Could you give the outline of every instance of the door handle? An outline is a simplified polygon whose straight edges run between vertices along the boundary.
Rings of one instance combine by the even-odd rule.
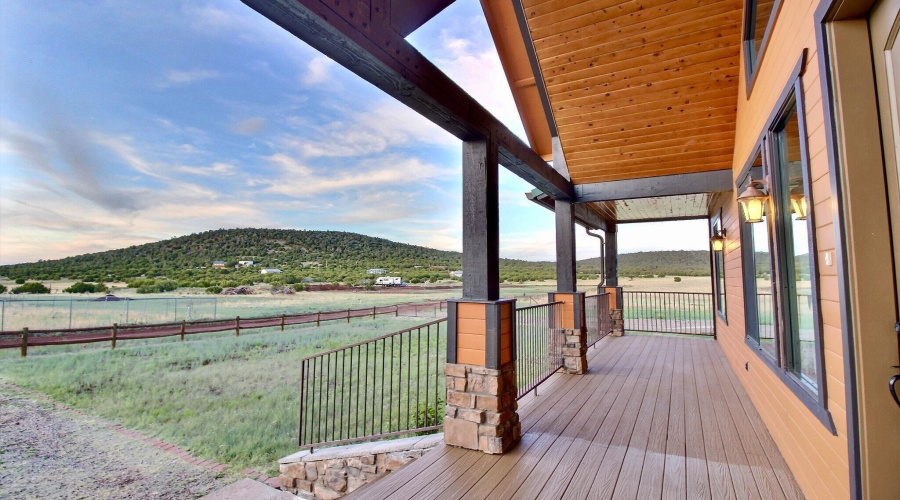
[[[900,380],[900,374],[892,376],[889,382],[889,388],[894,400],[899,407],[900,405],[900,398],[897,393],[896,386],[897,381]]]

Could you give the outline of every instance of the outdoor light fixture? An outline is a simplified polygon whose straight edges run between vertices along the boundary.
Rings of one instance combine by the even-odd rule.
[[[795,193],[791,194],[790,199],[794,215],[796,213],[796,220],[806,220],[807,218],[808,207],[806,198],[802,192],[800,193]]]
[[[767,183],[763,180],[753,180],[751,176],[747,188],[739,195],[738,200],[747,223],[755,223],[762,222],[765,215],[765,208],[768,198],[768,194],[764,191]]]
[[[722,230],[717,230],[715,234],[710,238],[712,249],[715,252],[720,252],[724,250],[725,244],[725,229],[720,229]]]

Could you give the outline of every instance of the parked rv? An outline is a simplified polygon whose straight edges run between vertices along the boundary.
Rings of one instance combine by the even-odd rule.
[[[387,286],[391,287],[396,286],[403,286],[404,284],[401,277],[382,276],[375,279],[375,286]]]

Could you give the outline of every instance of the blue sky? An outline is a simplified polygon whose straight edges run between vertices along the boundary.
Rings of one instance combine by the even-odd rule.
[[[216,228],[263,227],[346,230],[444,249],[461,250],[461,146],[458,140],[296,39],[236,0],[125,2],[114,1],[64,2],[4,0],[0,3],[0,263],[26,262],[123,247]],[[460,0],[410,37],[412,43],[521,137],[525,136],[477,0]],[[528,202],[523,195],[531,186],[501,168],[501,256],[553,260],[553,214]],[[621,252],[671,248],[706,249],[705,223],[697,222],[620,226]],[[596,240],[579,236],[579,259],[598,255]]]

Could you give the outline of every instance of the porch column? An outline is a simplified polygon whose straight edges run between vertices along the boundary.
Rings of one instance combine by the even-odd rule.
[[[574,204],[566,201],[555,200],[556,231],[556,245],[557,291],[549,294],[549,302],[562,302],[561,317],[556,319],[556,327],[562,329],[561,334],[565,336],[565,345],[563,349],[564,368],[570,374],[583,374],[587,372],[587,334],[585,316],[585,293],[576,291],[576,265]]]
[[[520,437],[521,429],[517,413],[515,322],[515,299],[499,300],[499,248],[498,159],[497,145],[489,139],[463,142],[463,298],[448,301],[448,322],[447,361],[445,369],[447,391],[444,423],[444,438],[446,444],[493,454],[503,453]]]
[[[606,285],[605,292],[610,293],[610,307],[611,333],[613,336],[620,337],[624,335],[624,297],[622,288],[618,284],[617,234],[617,226],[613,223],[609,223],[605,232],[605,248],[606,262],[604,263],[606,275]]]

